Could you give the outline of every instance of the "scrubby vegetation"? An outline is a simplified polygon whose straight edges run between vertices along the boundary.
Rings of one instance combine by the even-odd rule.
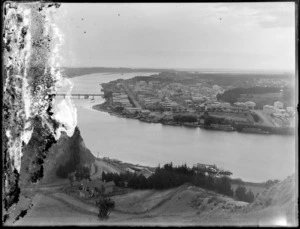
[[[211,176],[212,175],[207,176],[203,173],[195,170],[186,166],[186,164],[179,166],[174,166],[170,163],[165,165],[162,167],[158,166],[155,171],[150,177],[146,178],[145,176],[134,173],[127,172],[122,174],[110,173],[102,173],[102,179],[108,181],[114,181],[116,185],[120,187],[125,187],[127,183],[127,187],[135,189],[157,189],[159,190],[177,187],[187,183],[200,187],[215,191],[221,194],[232,196],[234,194],[231,188],[230,179],[229,177],[225,176],[218,178]]]
[[[112,210],[115,208],[115,202],[109,198],[108,197],[100,196],[99,200],[96,203],[99,209],[99,213],[98,216],[101,220],[106,219],[107,219]]]

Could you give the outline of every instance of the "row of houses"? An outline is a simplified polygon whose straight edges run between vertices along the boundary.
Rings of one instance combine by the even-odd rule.
[[[251,109],[253,110],[256,105],[257,104],[251,101],[246,101],[248,102],[235,102],[234,105],[235,106],[239,108],[246,109]]]
[[[127,94],[123,93],[119,93],[115,92],[113,93],[112,94],[112,102],[113,106],[114,106],[131,107],[132,107],[132,106],[128,98]]]

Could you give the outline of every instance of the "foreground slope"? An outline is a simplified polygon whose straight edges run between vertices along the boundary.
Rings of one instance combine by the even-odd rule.
[[[34,199],[34,205],[25,217],[17,221],[14,225],[179,225],[184,226],[188,225],[192,226],[199,225],[240,225],[263,226],[285,225],[288,226],[297,225],[295,208],[296,204],[295,181],[295,176],[291,176],[270,188],[260,195],[254,203],[250,204],[243,202],[200,188],[186,184],[177,188],[159,191],[157,190],[137,190],[126,194],[113,197],[116,203],[116,209],[111,214],[109,219],[104,221],[100,221],[97,216],[97,208],[81,199],[77,199],[62,192],[57,189],[53,190],[49,189],[39,193]]]

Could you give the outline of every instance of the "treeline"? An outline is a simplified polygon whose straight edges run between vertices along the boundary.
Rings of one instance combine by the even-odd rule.
[[[258,94],[275,93],[279,93],[281,89],[282,88],[274,87],[252,87],[248,88],[236,88],[230,89],[226,91],[222,94],[218,94],[217,96],[217,100],[231,103],[231,104],[238,101],[238,98],[240,98],[241,94]]]
[[[146,178],[145,176],[127,172],[122,174],[110,173],[102,173],[102,179],[106,181],[114,181],[117,186],[122,187],[127,187],[135,189],[157,189],[159,190],[171,188],[178,187],[186,183],[189,183],[193,185],[215,191],[221,194],[229,196],[233,196],[235,194],[231,188],[231,181],[229,177],[224,176],[220,178],[216,178],[212,176],[207,176],[202,172],[200,172],[192,168],[187,167],[186,164],[179,166],[174,166],[170,163],[165,165],[162,167],[158,166],[155,171],[150,177]]]
[[[255,197],[251,189],[250,189],[247,191],[245,187],[246,186],[240,185],[239,185],[235,191],[235,196],[238,200],[246,202],[251,203],[254,201]]]

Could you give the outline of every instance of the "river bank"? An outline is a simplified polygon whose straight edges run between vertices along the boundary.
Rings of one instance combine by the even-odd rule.
[[[216,124],[208,125],[202,124],[198,122],[178,122],[174,121],[170,116],[163,114],[166,112],[161,112],[161,114],[157,116],[153,115],[154,116],[139,114],[128,114],[116,111],[106,102],[92,106],[94,110],[106,112],[114,116],[123,118],[136,119],[142,122],[151,123],[159,123],[164,125],[173,126],[180,126],[194,128],[199,128],[207,130],[215,130],[231,132],[236,131],[242,133],[247,133],[269,135],[269,134],[290,135],[295,135],[295,129],[290,127],[283,128],[267,126],[263,125],[255,124],[244,124],[238,123],[240,124],[233,123],[233,125],[222,125]]]

